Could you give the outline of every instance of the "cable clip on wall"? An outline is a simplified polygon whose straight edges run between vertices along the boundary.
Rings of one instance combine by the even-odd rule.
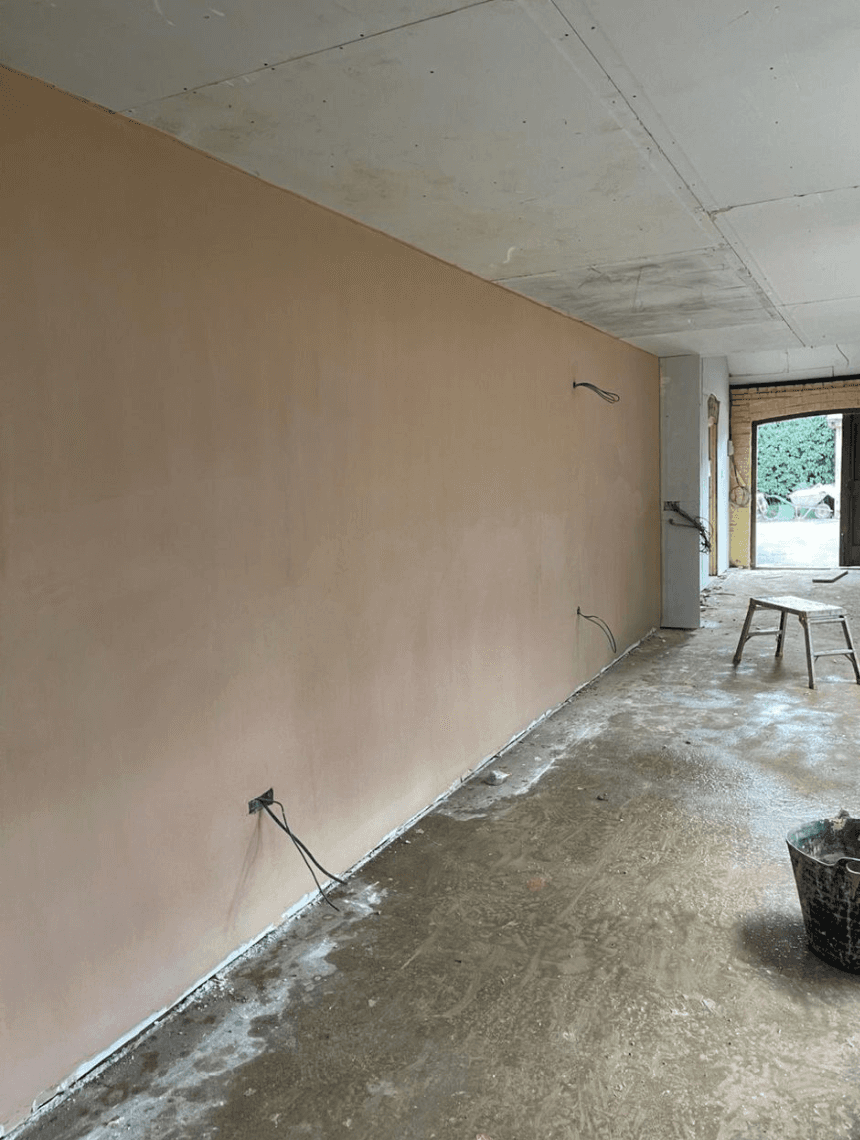
[[[578,382],[574,381],[572,385],[574,390],[578,388],[586,388],[591,390],[607,402],[614,404],[620,401],[620,397],[617,393],[603,389],[593,384],[586,382]]]
[[[596,615],[589,615],[584,613],[578,605],[577,610],[577,615],[597,625],[604,633],[608,640],[614,656],[617,652],[617,643],[608,625],[603,619]]]

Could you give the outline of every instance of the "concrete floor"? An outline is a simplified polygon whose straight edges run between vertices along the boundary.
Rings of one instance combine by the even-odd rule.
[[[813,585],[811,571],[729,571],[703,598],[704,629],[656,634],[505,754],[495,766],[512,775],[496,788],[475,778],[360,870],[336,895],[341,914],[317,904],[196,995],[68,1099],[23,1131],[28,1140],[232,1138],[420,1140],[625,1140],[691,1138],[698,1140],[860,1140],[860,977],[833,969],[807,950],[784,834],[796,824],[858,807],[857,716],[860,692],[845,658],[821,659],[817,690],[807,689],[800,628],[792,618],[784,661],[775,664],[769,638],[751,641],[737,670],[730,662],[750,593],[789,593],[845,603],[860,634],[858,571],[832,585]]]

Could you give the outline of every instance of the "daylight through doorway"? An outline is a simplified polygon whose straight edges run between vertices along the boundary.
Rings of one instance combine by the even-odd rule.
[[[840,565],[840,474],[842,443],[842,415],[832,414],[784,419],[755,425],[756,476],[754,565],[761,568],[774,567],[834,568]]]

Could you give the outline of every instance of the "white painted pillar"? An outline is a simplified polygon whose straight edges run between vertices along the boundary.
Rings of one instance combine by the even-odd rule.
[[[676,501],[685,512],[695,518],[707,515],[707,504],[702,503],[701,462],[701,413],[702,401],[701,358],[693,354],[661,359],[661,404],[662,608],[661,623],[662,627],[691,629],[700,627],[700,534],[665,505]]]

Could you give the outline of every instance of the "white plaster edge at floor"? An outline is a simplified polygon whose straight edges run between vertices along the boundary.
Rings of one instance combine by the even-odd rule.
[[[17,1121],[7,1125],[0,1123],[0,1139],[13,1140],[15,1133],[26,1125],[31,1125],[42,1115],[56,1107],[58,1101],[71,1094],[88,1081],[95,1079],[103,1067],[120,1059],[134,1044],[140,1036],[180,1006],[239,958],[251,952],[261,941],[293,920],[318,897],[318,891],[314,890],[306,894],[283,913],[279,921],[271,924],[251,939],[240,946],[184,991],[176,1000],[140,1022],[104,1050],[80,1064],[68,1077],[34,1100],[29,1113]],[[579,693],[591,685],[657,632],[655,627],[629,646],[588,680],[579,685],[558,704],[548,709],[515,735],[500,749],[487,756],[473,768],[459,777],[433,801],[389,833],[364,856],[345,872],[343,878],[348,879],[355,875],[373,858],[488,766],[513,748],[535,728],[561,709]],[[511,786],[507,794],[525,794],[556,761],[541,762],[540,769],[523,783]]]

